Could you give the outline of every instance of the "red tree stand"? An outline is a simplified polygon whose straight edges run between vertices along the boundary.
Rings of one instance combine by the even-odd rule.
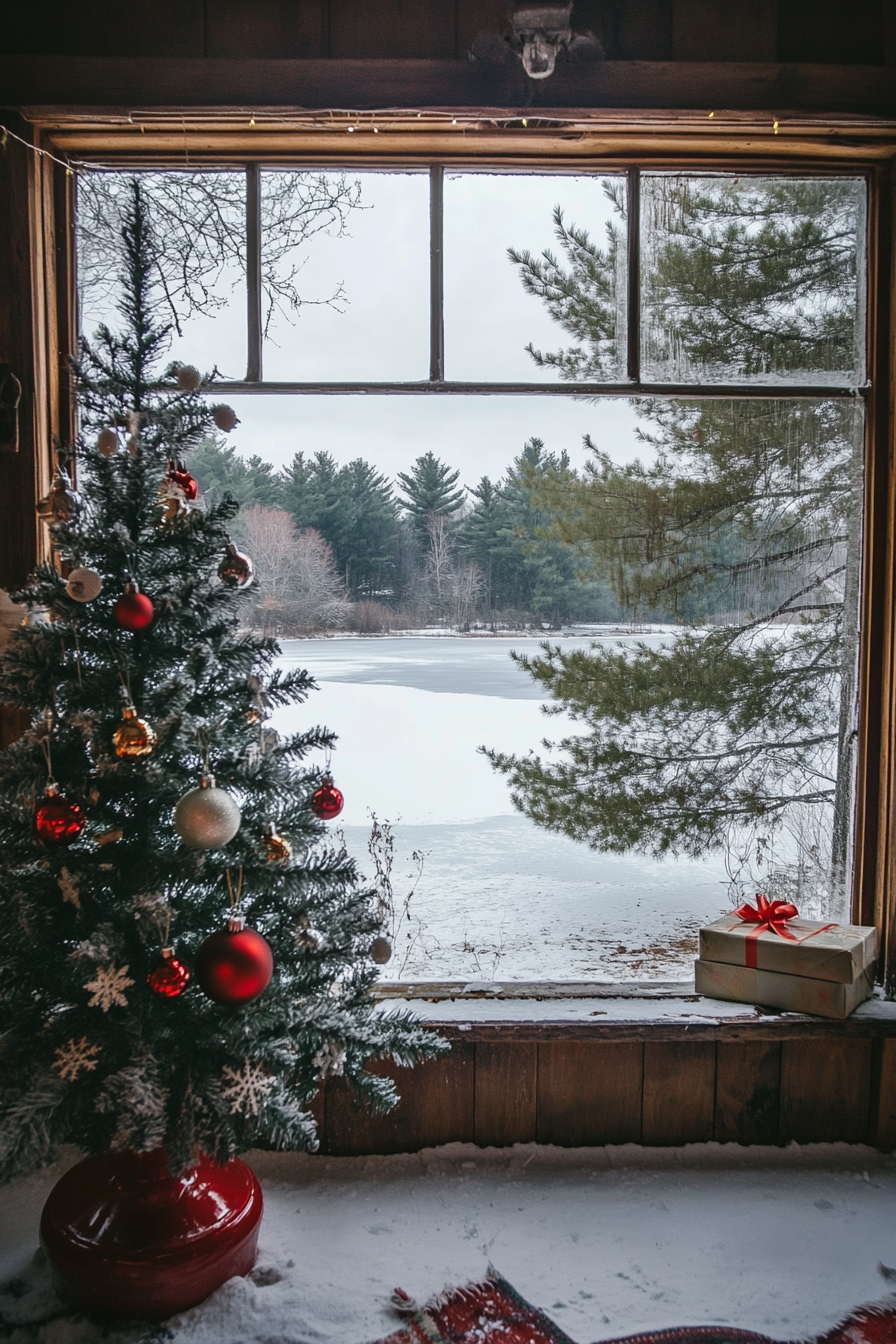
[[[246,1165],[235,1158],[222,1168],[205,1157],[178,1177],[171,1176],[163,1149],[142,1153],[124,1151],[88,1157],[69,1170],[52,1189],[42,1212],[40,1235],[58,1294],[79,1308],[97,1314],[159,1320],[198,1304],[231,1276],[247,1274],[254,1265],[263,1198],[257,1179]]]

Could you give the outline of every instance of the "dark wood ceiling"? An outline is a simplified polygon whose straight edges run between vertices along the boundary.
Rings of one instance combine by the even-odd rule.
[[[376,59],[464,60],[478,32],[504,30],[507,0],[250,0],[136,0],[128,5],[114,0],[7,0],[0,49],[8,55]],[[592,30],[609,60],[779,62],[877,65],[896,62],[896,4],[889,0],[706,0],[576,0],[572,23],[578,31]]]

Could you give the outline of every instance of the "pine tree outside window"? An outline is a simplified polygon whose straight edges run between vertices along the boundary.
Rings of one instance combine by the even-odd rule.
[[[219,244],[218,288],[196,293],[197,302],[246,307],[247,376],[221,379],[240,412],[260,395],[290,399],[298,417],[304,396],[327,398],[334,409],[356,397],[424,397],[437,415],[445,397],[589,406],[596,428],[588,458],[572,465],[550,444],[526,445],[501,481],[460,473],[469,490],[467,611],[486,601],[524,602],[556,624],[584,581],[598,586],[618,622],[682,626],[677,638],[619,650],[604,640],[595,658],[580,649],[529,656],[522,666],[573,718],[566,753],[492,751],[493,764],[507,777],[523,814],[545,829],[598,847],[581,851],[599,866],[602,853],[703,856],[724,852],[735,881],[776,881],[810,912],[846,913],[852,881],[864,441],[866,180],[858,173],[780,173],[637,167],[575,175],[605,201],[600,227],[563,207],[564,174],[541,171],[559,206],[550,256],[529,252],[514,233],[513,191],[530,193],[534,175],[439,166],[404,173],[267,169],[222,173],[237,248]],[[314,209],[331,236],[352,230],[352,213],[394,185],[414,247],[396,251],[389,286],[399,330],[392,376],[305,377],[277,312],[312,303],[324,321],[355,313],[377,358],[383,308],[326,281],[310,291],[290,259],[295,239]],[[464,349],[464,295],[453,279],[463,249],[476,253],[479,221],[500,212],[508,259],[501,281],[527,297],[534,335],[496,323],[485,360]],[[333,552],[347,591],[366,563],[369,577],[351,595],[372,605],[397,585],[401,561],[386,523],[364,557]],[[603,408],[629,406],[642,460],[616,461],[599,436]],[[650,957],[620,934],[616,965],[636,979],[650,976]],[[289,214],[298,184],[310,201],[299,225]],[[335,469],[329,491],[331,513],[349,487]],[[314,487],[324,490],[327,464],[310,464]],[[428,348],[428,361],[402,362],[409,347]],[[510,345],[531,347],[507,373]],[[207,285],[208,265],[199,259],[192,284]],[[278,232],[283,250],[277,263],[265,243]],[[429,524],[426,537],[437,557],[440,526]]]

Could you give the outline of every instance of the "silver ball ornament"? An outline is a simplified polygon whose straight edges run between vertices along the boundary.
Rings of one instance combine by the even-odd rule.
[[[204,776],[199,787],[186,793],[176,805],[174,813],[174,829],[187,846],[197,849],[217,849],[228,843],[238,832],[242,819],[239,807],[227,791],[215,787],[214,776]]]
[[[89,568],[76,568],[71,571],[66,582],[66,592],[73,600],[84,603],[95,599],[103,589],[102,579],[97,572]]]
[[[375,964],[384,965],[390,961],[392,954],[392,948],[391,944],[387,938],[383,936],[377,936],[372,942],[370,950],[370,955]]]

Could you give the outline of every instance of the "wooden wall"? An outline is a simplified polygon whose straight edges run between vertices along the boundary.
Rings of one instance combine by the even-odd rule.
[[[372,1070],[393,1078],[403,1100],[386,1116],[373,1116],[358,1107],[349,1083],[331,1079],[316,1106],[323,1151],[340,1155],[412,1151],[456,1140],[500,1147],[529,1142],[573,1146],[637,1143],[658,1147],[709,1141],[778,1145],[793,1141],[870,1143],[888,1151],[896,1148],[896,1037],[850,1034],[814,1022],[812,1034],[698,1039],[650,1039],[643,1028],[640,1039],[571,1039],[558,1032],[547,1038],[531,1028],[529,1039],[500,1040],[500,1032],[450,1032],[451,1054],[411,1071],[380,1062]]]
[[[590,66],[559,65],[554,78],[534,86],[516,62],[493,70],[469,63],[468,53],[477,33],[504,29],[507,0],[146,0],[130,5],[110,0],[6,0],[0,41],[0,96],[7,107],[90,108],[281,107],[648,108],[844,112],[896,117],[896,1],[884,0],[575,0],[573,27],[596,34],[607,59]],[[376,1118],[359,1111],[345,1082],[332,1079],[317,1101],[324,1150],[335,1153],[395,1152],[457,1140],[500,1146],[533,1140],[564,1145],[638,1142],[663,1145],[708,1140],[775,1143],[843,1139],[896,1148],[896,1037],[817,1024],[818,1029],[742,1036],[643,1031],[613,1035],[452,1030],[452,1053],[412,1074],[393,1069],[404,1100],[391,1116]],[[26,384],[19,453],[0,455],[0,588],[20,583],[44,545],[33,508],[48,483],[54,432],[69,438],[71,412],[60,377],[72,339],[72,315],[47,301],[53,269],[70,264],[70,239],[53,234],[66,174],[10,142],[0,156],[0,358],[9,360]],[[892,386],[893,341],[881,338],[880,387]],[[39,140],[27,122],[3,113],[3,122],[27,139]],[[888,894],[895,865],[882,853],[875,858]],[[890,500],[889,466],[874,489]],[[896,922],[889,893],[879,922]],[[883,800],[883,834],[892,830],[890,803]],[[889,213],[879,226],[888,237]]]
[[[66,0],[8,0],[2,44],[6,54],[206,57],[210,58],[463,59],[480,31],[504,29],[508,0],[252,0],[160,0],[123,6],[119,0],[84,0],[77,6]],[[576,31],[594,31],[610,60],[798,62],[877,65],[896,62],[896,8],[890,0],[740,0],[735,4],[721,0],[575,0],[573,20]]]

